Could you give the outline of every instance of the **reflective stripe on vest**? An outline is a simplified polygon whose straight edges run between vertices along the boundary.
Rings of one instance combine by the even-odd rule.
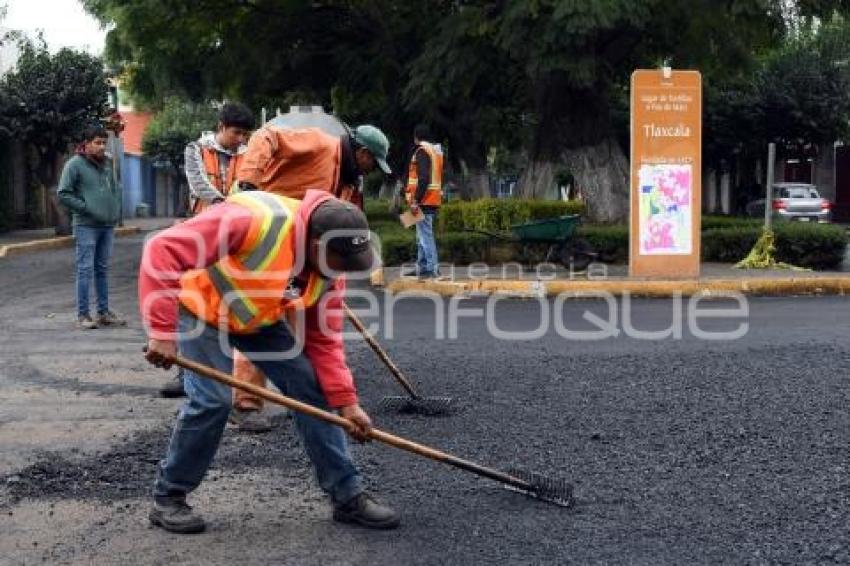
[[[207,269],[208,276],[222,299],[227,301],[228,309],[238,323],[235,329],[244,329],[250,326],[261,326],[274,323],[278,317],[256,319],[263,316],[263,310],[256,302],[276,298],[278,302],[283,299],[284,281],[275,284],[272,280],[255,297],[247,296],[234,279],[238,277],[248,277],[260,281],[264,275],[269,279],[280,278],[280,273],[270,273],[276,270],[281,272],[292,267],[275,265],[281,257],[281,248],[291,230],[295,211],[288,209],[281,198],[271,194],[262,192],[246,192],[230,197],[228,202],[245,206],[257,215],[257,224],[251,232],[256,232],[245,256],[240,257],[228,256]]]
[[[443,156],[438,147],[427,142],[420,142],[417,150],[414,154],[409,166],[408,179],[406,190],[407,200],[409,204],[413,202],[418,186],[418,173],[416,157],[420,149],[426,152],[430,158],[431,166],[431,170],[430,181],[422,200],[419,204],[427,206],[440,206],[442,199],[442,186]]]
[[[251,191],[229,196],[228,203],[240,206],[250,211],[251,217],[249,228],[239,250],[224,257],[212,266],[187,272],[181,278],[181,304],[200,319],[215,327],[225,322],[229,332],[240,334],[255,332],[261,327],[274,324],[286,314],[312,307],[320,300],[332,282],[322,278],[317,272],[309,271],[302,291],[290,287],[298,259],[295,247],[295,224],[301,202],[297,200],[259,191]],[[222,231],[228,228],[223,223]]]

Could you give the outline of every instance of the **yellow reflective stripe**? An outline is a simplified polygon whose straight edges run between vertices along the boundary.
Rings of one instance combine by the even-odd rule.
[[[242,262],[246,268],[252,271],[261,271],[267,268],[269,264],[276,256],[292,221],[292,216],[286,206],[272,194],[252,191],[238,195],[233,201],[247,206],[262,214],[263,220],[258,236],[258,243]]]
[[[228,266],[231,270],[244,271],[246,277],[251,273],[262,277],[264,270],[277,258],[286,234],[289,230],[294,217],[284,201],[272,194],[252,191],[234,195],[229,201],[246,207],[258,216],[261,223],[253,249],[239,257],[231,257],[232,264],[228,265],[221,261],[207,269],[210,280],[220,295],[232,317],[245,328],[255,322],[261,325],[273,324],[275,320],[258,319],[260,310],[256,303],[239,288],[232,277],[228,275]]]
[[[442,156],[437,151],[432,144],[425,142],[420,142],[419,148],[426,152],[429,158],[431,165],[431,171],[430,182],[426,190],[430,191],[434,190],[442,192],[442,183],[433,180],[441,178],[441,172],[438,163]],[[418,173],[416,169],[413,165],[416,161],[415,154],[411,166],[411,170],[408,176],[408,187],[415,189],[418,185]]]
[[[287,216],[275,216],[268,232],[263,238],[260,244],[245,262],[247,268],[257,271],[265,270],[278,254],[286,233],[289,231],[292,218]],[[258,261],[255,266],[254,261]]]
[[[256,307],[233,283],[233,282],[220,267],[216,264],[207,269],[210,279],[216,288],[223,302],[228,295],[236,295],[236,299],[225,303],[228,309],[239,321],[243,326],[247,326],[256,316],[258,311]]]
[[[317,281],[315,281],[309,294],[307,298],[307,306],[311,306],[317,303],[320,298],[325,291],[328,285],[328,281],[322,278],[316,277]]]
[[[311,275],[308,281],[307,287],[302,294],[302,295],[287,302],[285,306],[286,310],[299,309],[306,309],[316,304],[332,282],[331,280],[327,280],[316,275]]]

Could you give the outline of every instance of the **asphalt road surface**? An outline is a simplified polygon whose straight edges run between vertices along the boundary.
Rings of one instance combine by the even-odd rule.
[[[400,391],[363,342],[353,337],[346,345],[364,403],[379,427],[498,469],[516,467],[573,482],[577,504],[571,510],[528,498],[487,480],[375,443],[352,448],[373,492],[403,513],[401,529],[379,533],[331,522],[329,507],[314,482],[290,422],[278,414],[274,433],[251,436],[228,429],[211,473],[190,501],[210,522],[206,534],[175,536],[147,525],[148,492],[179,402],[155,397],[169,373],[147,366],[140,353],[144,338],[136,313],[135,274],[142,238],[118,239],[112,277],[113,308],[130,316],[129,328],[85,332],[74,329],[72,252],[64,249],[0,261],[0,564],[519,564],[850,563],[848,367],[849,302],[844,298],[751,299],[744,304],[662,300],[568,301],[503,300],[488,307],[485,298],[438,305],[427,299],[380,300],[381,315],[363,320],[380,323],[378,339],[426,394],[457,398],[460,410],[452,416],[438,418],[379,412],[379,400]],[[667,338],[651,340],[637,333],[668,329],[678,308],[683,314]],[[721,317],[694,319],[692,308],[729,310]],[[523,334],[524,340],[493,337],[495,332]],[[576,331],[611,336],[581,341]]]

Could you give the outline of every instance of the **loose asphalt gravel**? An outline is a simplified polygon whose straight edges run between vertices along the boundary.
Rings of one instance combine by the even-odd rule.
[[[73,277],[70,250],[0,260],[0,360],[0,564],[521,564],[850,563],[850,481],[848,477],[848,301],[843,298],[750,299],[746,318],[704,321],[703,328],[727,331],[747,322],[749,332],[737,340],[711,341],[696,338],[685,321],[681,339],[647,340],[627,336],[623,329],[659,330],[671,324],[672,300],[615,301],[619,337],[596,341],[567,340],[556,333],[555,318],[570,328],[594,329],[581,315],[609,316],[604,302],[569,302],[559,311],[553,301],[505,300],[496,304],[494,321],[504,332],[536,328],[544,310],[551,315],[542,336],[525,342],[492,338],[481,317],[461,317],[457,339],[435,340],[435,306],[426,299],[407,299],[394,305],[393,339],[378,335],[390,354],[426,394],[457,398],[458,412],[439,418],[379,412],[380,399],[400,391],[363,342],[354,337],[346,345],[365,405],[381,428],[498,469],[516,467],[573,482],[577,504],[571,510],[528,498],[491,481],[375,443],[352,448],[374,494],[403,513],[403,527],[393,532],[374,532],[333,523],[288,419],[277,413],[274,433],[250,436],[228,430],[209,478],[192,499],[211,524],[206,534],[180,537],[147,526],[147,494],[179,402],[157,399],[155,392],[169,374],[147,367],[139,354],[144,337],[135,316],[134,274],[141,238],[124,238],[116,246],[112,304],[133,318],[129,328],[86,332],[73,330]],[[484,298],[458,301],[461,310],[487,307]]]

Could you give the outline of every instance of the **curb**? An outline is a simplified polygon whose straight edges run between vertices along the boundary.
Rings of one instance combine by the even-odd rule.
[[[63,236],[58,237],[22,242],[0,246],[0,258],[22,255],[35,251],[59,249],[73,246],[74,240],[74,236]],[[121,227],[115,229],[115,236],[124,236],[137,234],[142,231],[140,227]]]
[[[572,295],[576,298],[590,298],[603,296],[624,296],[659,298],[723,295],[732,293],[757,296],[836,295],[850,294],[850,275],[798,278],[791,277],[775,278],[739,278],[731,279],[649,281],[619,280],[578,281],[574,280],[531,281],[509,280],[443,281],[395,280],[385,287],[389,293],[436,294],[446,297],[469,295],[499,295],[517,297],[531,297]]]

